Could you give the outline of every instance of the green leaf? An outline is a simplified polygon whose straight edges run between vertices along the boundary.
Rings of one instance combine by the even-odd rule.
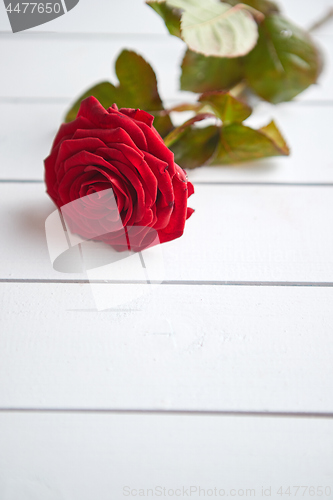
[[[189,169],[195,168],[204,165],[216,165],[231,164],[274,156],[289,155],[289,149],[274,122],[273,121],[266,126],[258,130],[254,130],[239,123],[235,123],[219,127],[214,125],[203,128],[197,128],[192,125],[184,128],[170,148],[175,153],[175,160],[182,168]]]
[[[196,115],[185,122],[181,125],[175,128],[165,137],[164,138],[164,143],[165,143],[167,147],[169,147],[178,140],[179,140],[180,137],[184,135],[184,134],[190,126],[199,121],[201,121],[207,118],[215,118],[215,115],[210,113],[202,113]]]
[[[208,56],[227,57],[237,57],[247,54],[256,44],[258,37],[258,30],[256,22],[246,8],[241,3],[233,7],[226,3],[216,2],[213,0],[206,0],[203,2],[200,0],[167,0],[167,4],[184,10],[181,17],[181,30],[182,38],[191,50]]]
[[[273,121],[265,127],[256,130],[238,123],[232,123],[221,128],[220,141],[212,164],[216,165],[229,164],[274,156],[289,155],[289,149],[282,136]]]
[[[241,59],[237,58],[229,58],[207,57],[201,54],[196,53],[188,49],[181,65],[182,70],[180,82],[181,84],[181,89],[199,93],[217,90],[229,90],[242,80],[243,76],[243,71]]]
[[[174,153],[176,163],[180,165],[183,168],[188,169],[192,169],[203,165],[209,163],[211,158],[214,154],[219,140],[219,127],[213,126],[214,125],[203,128],[196,128],[191,126],[186,129],[183,134],[170,148]]]
[[[242,101],[233,97],[230,93],[224,92],[220,92],[216,91],[202,94],[199,98],[199,102],[211,106],[215,113],[222,121],[224,125],[235,122],[242,122],[251,115],[252,111],[251,107]]]
[[[253,8],[262,13],[266,16],[270,15],[274,13],[278,13],[279,9],[277,5],[273,2],[269,0],[243,0],[242,3],[247,5]],[[239,0],[225,0],[227,3],[233,6],[237,5],[238,1]]]
[[[259,39],[255,48],[243,59],[246,79],[249,86],[262,98],[274,103],[291,100],[310,85],[316,82],[322,67],[321,56],[310,36],[303,30],[294,25],[279,15],[275,14],[266,18],[259,28]]]
[[[136,108],[142,109],[148,112],[163,110],[163,105],[157,90],[157,83],[155,73],[149,64],[140,56],[134,52],[123,49],[116,62],[116,73],[119,81],[119,85],[115,86],[108,82],[103,82],[94,86],[79,97],[67,114],[66,119],[67,123],[75,118],[81,102],[84,98],[92,95],[98,99],[105,108],[110,107],[115,102],[119,107]],[[169,116],[157,116],[154,120],[154,126],[163,137],[168,134],[173,127]]]
[[[165,1],[150,0],[146,0],[146,4],[151,7],[154,11],[162,17],[170,34],[181,38],[180,21],[181,15],[181,11],[171,6],[167,5]]]
[[[272,140],[281,151],[283,155],[288,155],[290,151],[284,139],[276,125],[274,121],[272,120],[269,124],[265,126],[260,128],[259,131],[265,135],[267,137]]]

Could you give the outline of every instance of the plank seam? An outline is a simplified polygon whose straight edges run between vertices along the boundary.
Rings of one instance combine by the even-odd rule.
[[[107,39],[119,39],[138,38],[147,39],[151,40],[152,37],[158,39],[163,39],[168,40],[170,36],[167,32],[165,33],[151,33],[135,32],[129,33],[121,32],[117,33],[105,32],[81,32],[51,31],[31,30],[28,32],[22,32],[18,34],[15,34],[15,39],[42,37],[43,38],[47,37],[58,38],[91,38],[100,39],[98,38]],[[0,33],[0,37],[13,37],[13,32],[9,30],[2,30]]]
[[[100,408],[47,408],[1,407],[0,413],[44,413],[85,414],[135,414],[139,415],[143,414],[178,415],[186,416],[190,415],[195,416],[232,416],[249,417],[302,418],[333,419],[333,413],[327,412],[273,411],[221,410],[192,410],[176,409],[172,410],[164,409],[122,409]]]
[[[123,32],[113,33],[109,32],[81,31],[73,32],[69,31],[35,30],[31,30],[27,32],[21,32],[14,38],[24,38],[52,36],[59,37],[70,37],[77,38],[81,37],[100,38],[125,38],[132,37],[147,38],[151,39],[151,37],[169,39],[170,36],[168,32],[163,33],[153,32],[128,32],[130,33]],[[325,39],[331,40],[333,36],[332,32],[324,31],[323,32],[314,33],[314,38],[318,40]],[[12,36],[13,32],[10,30],[0,30],[0,36]],[[308,28],[303,26],[303,30]]]
[[[333,187],[333,182],[290,182],[256,181],[196,181],[190,179],[192,184],[199,185],[204,185],[211,186],[217,185],[226,186],[256,186],[279,187]],[[25,184],[44,183],[44,179],[0,179],[0,183],[7,184],[21,184],[19,183]]]
[[[152,281],[148,282],[143,280],[99,280],[77,279],[46,279],[2,278],[0,282],[6,284],[12,283],[33,284],[111,284],[115,285],[119,284],[132,285],[148,285],[152,284],[161,285],[177,285],[195,286],[199,285],[206,286],[252,286],[275,287],[323,287],[328,288],[333,287],[333,282],[295,282],[273,281],[222,281],[200,280],[166,280],[162,282],[158,281]]]
[[[60,104],[64,103],[67,104],[73,100],[73,96],[59,96],[55,97],[51,96],[46,96],[42,97],[36,96],[28,96],[24,97],[20,96],[0,96],[0,103],[5,103],[14,104],[18,103],[35,104],[42,104],[46,103],[53,104]],[[292,105],[321,106],[333,106],[333,99],[319,100],[321,99],[315,100],[311,99],[307,100],[295,99],[292,101],[282,103],[288,105]],[[173,101],[182,102],[179,96],[175,96],[171,97],[164,97],[164,101]]]

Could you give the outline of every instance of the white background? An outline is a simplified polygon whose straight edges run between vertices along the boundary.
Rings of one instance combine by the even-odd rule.
[[[55,133],[72,99],[92,84],[106,78],[115,82],[114,61],[123,47],[140,52],[155,68],[162,97],[168,105],[194,96],[178,91],[179,64],[185,49],[181,41],[168,35],[161,19],[140,0],[82,0],[71,12],[52,22],[20,34],[12,34],[4,7],[0,6],[1,77],[0,86],[0,196],[1,218],[0,274],[1,311],[0,352],[0,500],[104,500],[125,498],[123,488],[185,487],[224,488],[229,497],[255,487],[256,496],[262,496],[262,487],[271,489],[271,498],[289,498],[278,494],[279,486],[330,486],[333,498],[333,261],[333,170],[332,137],[333,76],[333,23],[325,25],[314,35],[326,56],[326,68],[318,83],[292,102],[276,106],[260,103],[249,123],[262,126],[274,117],[293,151],[289,158],[275,158],[235,167],[207,167],[188,172],[196,191],[189,204],[197,210],[188,222],[183,238],[163,245],[167,281],[131,304],[97,313],[86,275],[61,274],[53,270],[47,252],[44,227],[45,219],[54,209],[43,184],[43,158],[47,155]],[[331,1],[286,0],[282,3],[288,16],[306,28],[325,13]],[[191,498],[204,498],[195,492]]]

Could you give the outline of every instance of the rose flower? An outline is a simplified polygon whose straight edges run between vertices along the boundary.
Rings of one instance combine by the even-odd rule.
[[[50,154],[45,160],[45,180],[48,193],[59,209],[65,205],[75,207],[67,212],[66,222],[72,231],[85,238],[103,241],[119,251],[129,249],[137,251],[159,242],[163,243],[180,237],[183,233],[186,219],[193,213],[193,209],[187,207],[187,199],[194,191],[193,186],[187,179],[185,172],[175,163],[173,154],[166,146],[161,137],[153,126],[153,116],[142,110],[123,108],[119,110],[115,104],[107,110],[93,96],[82,101],[76,120],[61,126],[54,140]],[[76,200],[83,201],[77,206],[71,202]]]

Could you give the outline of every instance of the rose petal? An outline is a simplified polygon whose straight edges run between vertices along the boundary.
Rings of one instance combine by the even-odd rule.
[[[61,125],[53,143],[52,148],[55,148],[59,142],[71,137],[77,129],[87,129],[91,128],[92,124],[89,120],[84,117],[77,117],[74,121],[67,123]]]
[[[135,120],[140,121],[147,124],[151,128],[154,120],[154,117],[150,114],[140,109],[122,108],[118,111],[126,115]]]
[[[107,110],[93,96],[82,101],[76,120],[61,126],[54,140],[50,155],[45,160],[45,180],[48,193],[53,200],[66,214],[69,227],[83,238],[105,241],[119,251],[130,248],[138,251],[149,246],[177,238],[183,234],[185,221],[195,211],[187,206],[187,200],[194,192],[193,186],[187,179],[186,172],[174,163],[174,155],[165,145],[161,137],[153,126],[153,116],[143,110],[124,108],[118,110],[116,103]]]
[[[108,112],[99,102],[95,97],[91,96],[82,101],[77,117],[82,116],[90,121],[99,128],[113,129],[119,127],[127,132],[138,147],[143,150],[147,150],[147,142],[144,134],[139,126],[135,122],[125,115],[110,107]]]
[[[193,193],[194,195],[194,187],[192,183],[188,181],[187,180],[188,196],[189,198]]]
[[[174,195],[174,204],[173,211],[171,215],[169,223],[166,228],[159,231],[158,232],[161,243],[169,241],[175,239],[179,237],[183,234],[187,213],[187,183],[185,182],[176,174],[173,179]]]

